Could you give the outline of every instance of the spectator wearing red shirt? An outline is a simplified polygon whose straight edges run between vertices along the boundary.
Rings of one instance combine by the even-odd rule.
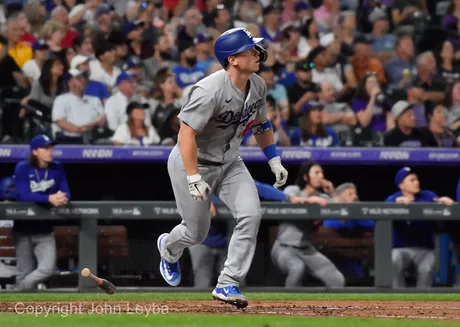
[[[60,46],[63,48],[72,48],[74,39],[78,36],[78,33],[70,28],[69,25],[68,11],[67,10],[64,6],[56,6],[51,13],[51,20],[54,20],[59,22],[64,26],[65,30],[65,34],[62,40],[61,41]]]
[[[163,0],[163,7],[167,9],[168,11],[172,12],[173,16],[177,17],[181,17],[184,13],[187,8],[189,1],[187,0]]]

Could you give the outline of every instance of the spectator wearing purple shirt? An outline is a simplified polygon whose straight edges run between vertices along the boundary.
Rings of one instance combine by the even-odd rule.
[[[443,29],[448,33],[448,40],[452,42],[453,45],[456,52],[460,51],[460,39],[458,36],[459,32],[459,20],[456,14],[457,10],[460,10],[456,4],[457,2],[460,6],[460,1],[451,1],[446,14],[442,20],[441,24]]]
[[[385,107],[383,95],[377,78],[374,73],[368,73],[360,82],[355,96],[352,101],[352,108],[356,114],[359,124],[364,128],[368,128],[372,131],[377,132],[385,132],[387,129],[387,115],[388,113]]]

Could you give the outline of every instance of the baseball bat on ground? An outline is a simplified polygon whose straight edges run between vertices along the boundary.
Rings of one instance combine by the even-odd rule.
[[[105,279],[100,278],[96,276],[91,273],[90,269],[86,268],[85,268],[80,272],[83,277],[92,279],[100,289],[104,291],[106,293],[111,295],[115,293],[116,289],[116,287],[110,282]]]

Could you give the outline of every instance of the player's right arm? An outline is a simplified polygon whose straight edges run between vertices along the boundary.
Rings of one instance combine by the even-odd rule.
[[[186,171],[190,194],[195,200],[199,201],[206,200],[211,190],[208,184],[204,181],[199,173],[197,158],[197,150],[196,137],[208,123],[214,113],[214,107],[212,95],[207,92],[203,87],[195,85],[190,91],[178,117],[182,123],[179,132],[179,147],[184,167]]]
[[[199,173],[197,161],[197,153],[196,136],[198,132],[188,125],[183,122],[180,127],[179,134],[180,145],[180,149],[182,160],[188,177]]]

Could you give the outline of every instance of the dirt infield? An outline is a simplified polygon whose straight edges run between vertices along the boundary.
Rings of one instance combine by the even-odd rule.
[[[215,301],[193,301],[158,301],[154,302],[144,301],[95,301],[73,302],[0,302],[0,312],[15,314],[36,314],[40,310],[43,315],[45,310],[49,310],[49,314],[62,314],[65,306],[67,314],[134,313],[140,314],[153,313],[176,313],[199,314],[276,315],[323,316],[357,317],[376,318],[397,318],[414,319],[460,321],[460,303],[444,301],[267,301],[250,301],[249,306],[243,310],[239,310],[229,305]]]

